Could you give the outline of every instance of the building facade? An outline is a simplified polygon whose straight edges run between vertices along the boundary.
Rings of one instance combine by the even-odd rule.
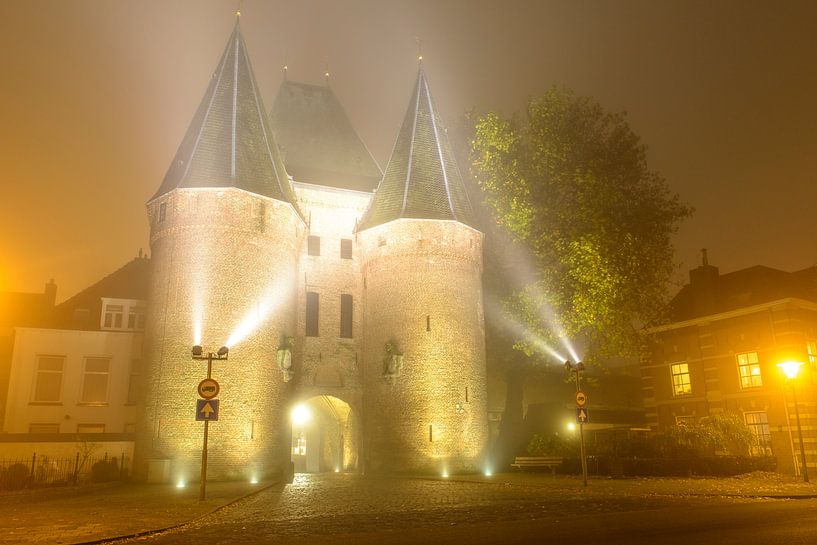
[[[148,204],[152,263],[146,331],[144,401],[137,427],[137,473],[148,480],[197,478],[202,446],[201,422],[196,422],[197,385],[206,375],[206,363],[191,358],[192,345],[214,353],[222,344],[229,349],[228,359],[213,362],[212,375],[220,384],[218,421],[209,423],[209,475],[213,478],[252,478],[295,469],[446,472],[479,468],[488,434],[482,286],[482,234],[475,226],[474,214],[421,66],[392,155],[384,173],[367,150],[329,87],[284,81],[268,117],[260,97],[240,28],[237,24],[201,103],[160,188]]]
[[[650,329],[646,352],[641,366],[647,422],[654,429],[660,430],[727,412],[737,414],[755,435],[757,442],[746,454],[775,456],[779,472],[796,473],[802,461],[794,401],[796,395],[806,458],[809,469],[817,467],[817,269],[811,268],[791,273],[758,266],[723,275],[704,258],[704,265],[690,272],[690,281],[672,301],[672,317],[670,323]],[[802,362],[797,379],[787,380],[778,364],[787,361]]]

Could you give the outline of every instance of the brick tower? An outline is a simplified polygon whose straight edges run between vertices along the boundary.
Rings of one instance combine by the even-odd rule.
[[[364,310],[365,435],[363,457],[371,470],[426,471],[441,472],[474,469],[479,465],[488,434],[482,284],[482,233],[474,228],[474,214],[421,65],[409,105],[386,171],[357,232],[363,260]]]
[[[201,422],[194,422],[198,383],[206,374],[206,362],[191,360],[191,347],[197,343],[213,353],[222,345],[230,347],[229,360],[213,364],[213,377],[221,383],[219,420],[210,424],[209,478],[252,478],[279,471],[290,447],[284,430],[290,384],[284,382],[275,361],[280,339],[295,333],[297,261],[305,226],[295,202],[295,197],[269,125],[240,29],[237,22],[207,90],[161,186],[147,205],[151,231],[152,268],[147,329],[145,400],[138,430],[136,471],[143,477],[160,465],[168,479],[197,480],[202,441]]]

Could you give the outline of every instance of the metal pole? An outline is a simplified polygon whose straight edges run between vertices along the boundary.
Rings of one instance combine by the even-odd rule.
[[[580,447],[581,463],[583,479],[583,485],[587,487],[587,464],[585,452],[585,446],[583,430],[583,421],[579,420],[580,438]],[[576,374],[576,392],[580,392],[580,370],[577,366],[575,370]]]
[[[800,476],[800,468],[796,452],[794,447],[794,443],[793,438],[787,400],[785,394],[785,389],[783,389],[784,407],[789,440],[790,440],[790,450],[792,455],[795,477]]]
[[[796,418],[798,433],[798,437],[800,445],[800,450],[802,461],[802,473],[804,482],[810,482],[809,479],[804,445],[798,404],[796,396],[796,388],[794,382],[792,382],[793,401],[794,403]]]
[[[207,455],[208,451],[208,442],[209,420],[204,420],[204,431],[201,463],[200,486],[200,490],[199,501],[204,501],[206,494]],[[213,354],[209,352],[207,358],[208,364],[207,379],[211,378],[211,374]]]

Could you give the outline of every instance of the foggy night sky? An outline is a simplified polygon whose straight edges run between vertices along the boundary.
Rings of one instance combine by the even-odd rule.
[[[290,80],[320,84],[328,64],[331,85],[365,143],[384,168],[406,109],[416,74],[416,35],[421,38],[426,70],[441,114],[449,126],[456,125],[467,107],[509,113],[523,109],[527,97],[558,83],[595,98],[607,111],[627,111],[629,123],[649,148],[650,167],[664,175],[673,191],[697,210],[675,239],[680,280],[699,262],[698,249],[708,247],[710,262],[726,272],[757,264],[793,271],[817,262],[817,2],[569,1],[302,1],[244,0],[241,26],[268,111],[288,64]],[[145,203],[156,191],[193,116],[232,29],[237,0],[83,0],[0,0],[0,183],[5,207],[0,215],[0,290],[41,292],[49,278],[56,278],[60,301],[111,273],[149,246]]]

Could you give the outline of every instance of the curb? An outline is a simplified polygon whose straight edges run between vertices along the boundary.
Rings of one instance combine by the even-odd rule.
[[[282,481],[273,481],[266,485],[240,497],[234,499],[203,514],[186,521],[164,527],[133,533],[87,541],[71,543],[70,545],[98,545],[153,535],[170,530],[177,529],[212,515],[225,509],[239,502],[255,495],[274,486],[282,483]]]

